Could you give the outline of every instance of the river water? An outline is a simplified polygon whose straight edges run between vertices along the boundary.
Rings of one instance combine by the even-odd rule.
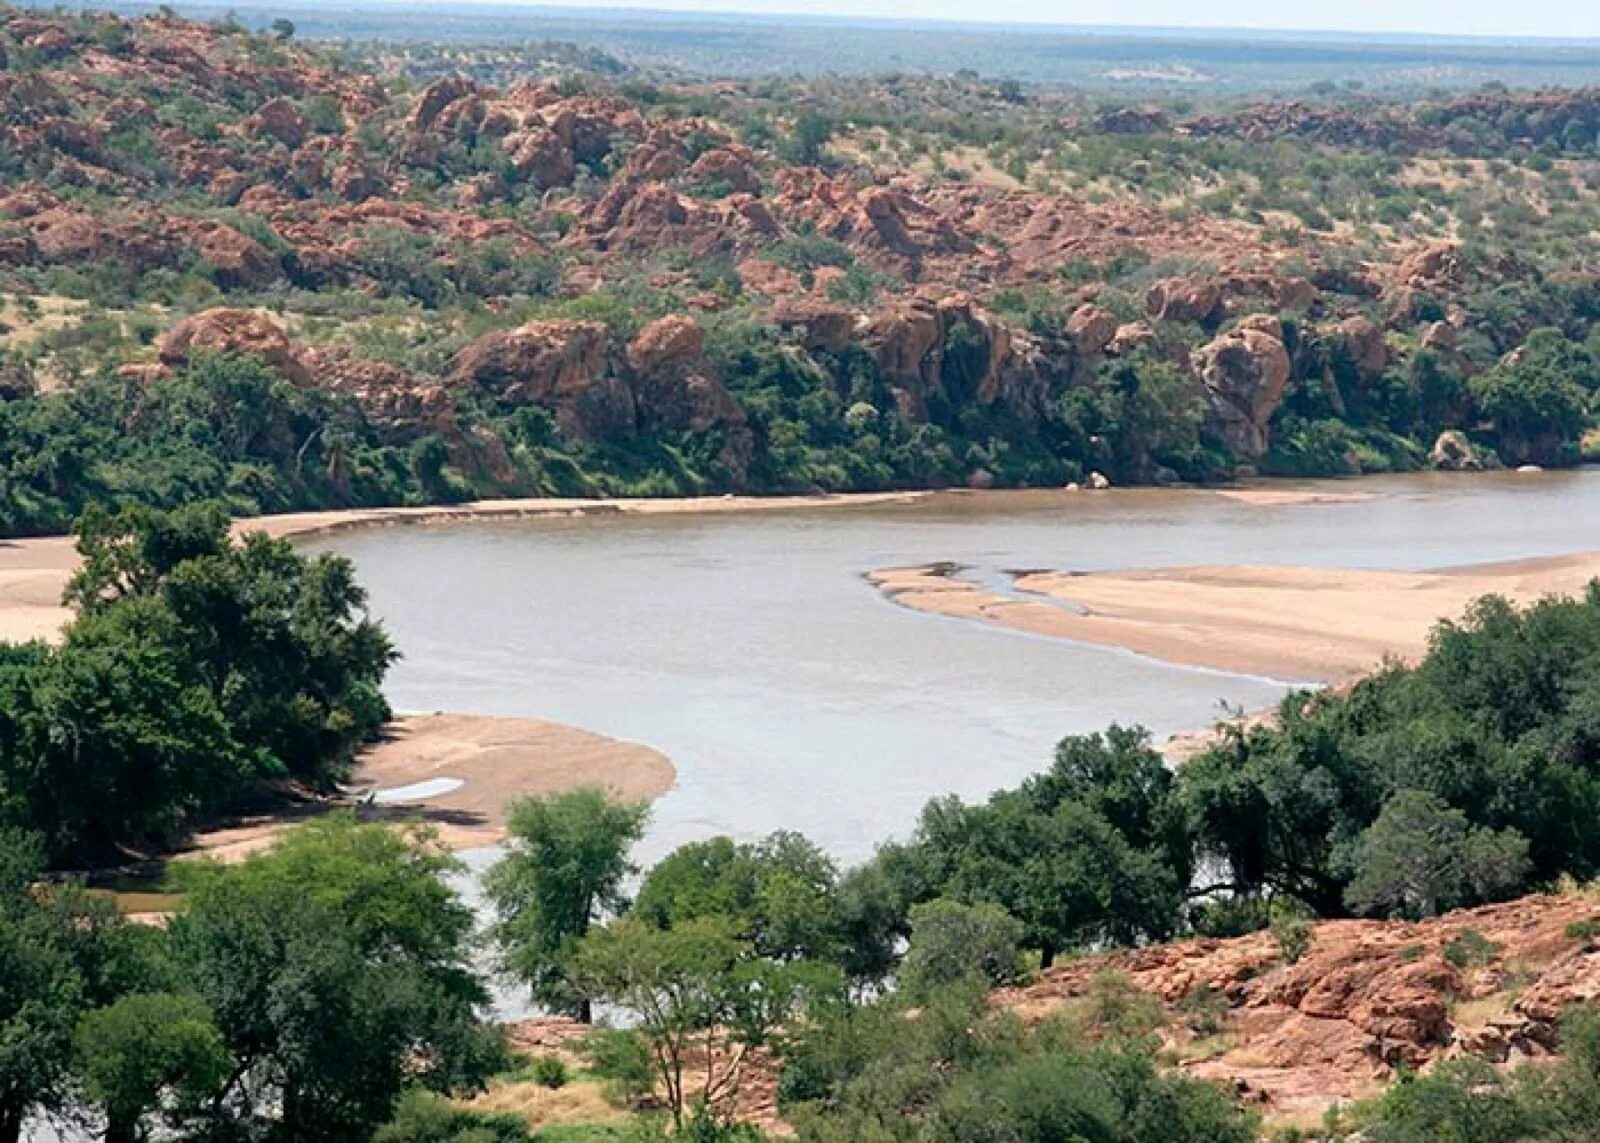
[[[996,583],[1013,569],[1043,567],[1084,570],[1193,564],[1281,564],[1418,569],[1569,552],[1600,546],[1600,470],[1556,474],[1424,475],[1272,488],[1371,496],[1357,501],[1259,505],[1200,490],[951,494],[913,504],[757,513],[611,517],[352,532],[305,545],[350,556],[405,658],[390,675],[389,694],[396,708],[544,717],[657,747],[678,767],[678,786],[658,803],[640,858],[647,862],[685,841],[721,833],[749,839],[779,828],[801,830],[846,864],[869,856],[876,841],[906,833],[927,798],[950,791],[974,799],[1045,766],[1055,740],[1116,722],[1145,724],[1158,736],[1207,725],[1226,705],[1257,709],[1280,697],[1289,682],[1175,667],[1133,655],[911,612],[887,601],[861,577],[872,569],[937,560],[956,560]]]

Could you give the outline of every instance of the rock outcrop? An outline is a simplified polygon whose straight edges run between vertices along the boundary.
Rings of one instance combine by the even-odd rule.
[[[1337,331],[1362,382],[1371,381],[1381,377],[1388,364],[1389,356],[1383,330],[1369,318],[1359,315],[1347,318],[1339,324]]]
[[[1276,320],[1269,317],[1262,321],[1250,321],[1218,338],[1201,349],[1196,357],[1207,400],[1206,430],[1235,455],[1248,461],[1261,457],[1269,447],[1268,425],[1282,401],[1291,370],[1291,361],[1281,339],[1268,331]]]
[[[1146,311],[1152,319],[1167,321],[1206,323],[1216,316],[1223,299],[1221,285],[1212,279],[1165,279],[1152,285],[1146,295]]]
[[[1077,308],[1068,319],[1066,331],[1086,357],[1101,355],[1116,337],[1120,324],[1115,314],[1105,307],[1093,304],[1086,304]]]
[[[295,384],[305,386],[312,385],[312,375],[298,352],[275,321],[256,311],[215,307],[184,319],[167,332],[158,345],[159,360],[166,366],[180,369],[201,353],[254,356]]]
[[[1458,430],[1446,430],[1437,437],[1429,453],[1429,466],[1441,471],[1480,471],[1489,466],[1464,433]],[[1497,460],[1493,467],[1499,467]]]
[[[562,434],[576,441],[618,440],[640,433],[722,433],[721,459],[735,479],[743,479],[753,445],[742,408],[712,371],[704,356],[703,332],[694,318],[677,314],[650,323],[625,347],[615,345],[605,324],[590,321],[542,320],[480,337],[458,353],[445,370],[448,387],[478,389],[508,408],[535,405],[551,409]]]
[[[1114,970],[1170,1007],[1173,1022],[1164,1034],[1186,1072],[1222,1082],[1280,1113],[1317,1113],[1334,1103],[1369,1096],[1401,1068],[1414,1070],[1451,1055],[1473,1054],[1497,1063],[1546,1055],[1557,1045],[1557,1023],[1568,1005],[1600,998],[1600,945],[1591,937],[1600,907],[1583,896],[1541,896],[1453,913],[1425,922],[1335,921],[1315,925],[1306,953],[1294,964],[1285,963],[1278,942],[1267,932],[1229,940],[1202,939],[1092,956],[1049,970],[1038,984],[997,993],[994,999],[1036,1019],[1086,994],[1097,974]],[[1221,1029],[1217,1051],[1189,1051],[1197,1036],[1184,1025],[1181,1008],[1198,996],[1217,1004]],[[1464,934],[1473,934],[1470,957],[1453,951]]]
[[[450,363],[445,373],[448,385],[471,386],[486,392],[506,408],[535,404],[552,408],[562,432],[577,440],[595,440],[629,434],[636,418],[631,390],[610,371],[608,329],[594,321],[538,320],[516,329],[489,333],[466,346]]]

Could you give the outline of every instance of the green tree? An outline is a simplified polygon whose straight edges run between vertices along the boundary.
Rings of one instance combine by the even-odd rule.
[[[198,505],[168,514],[134,507],[115,513],[89,511],[79,524],[79,547],[84,559],[66,594],[79,611],[57,651],[38,646],[0,649],[0,814],[44,833],[52,859],[95,863],[124,848],[170,845],[198,816],[228,807],[269,779],[289,777],[326,789],[347,773],[357,747],[389,717],[380,682],[396,655],[381,627],[364,614],[365,597],[347,559],[301,556],[289,544],[256,534],[232,543],[225,514],[214,505]]]
[[[718,918],[731,922],[740,936],[751,942],[757,954],[768,959],[837,961],[843,954],[835,895],[839,875],[833,862],[812,843],[795,832],[779,831],[755,844],[735,843],[724,836],[682,846],[651,869],[642,884],[632,914],[662,929],[695,919]]]
[[[75,1034],[76,1070],[86,1096],[101,1108],[106,1120],[106,1143],[131,1143],[145,1136],[141,1123],[148,1114],[164,1107],[180,1120],[216,1095],[228,1078],[233,1063],[207,1010],[196,997],[169,993],[135,993],[84,1015]],[[163,1104],[165,1095],[175,1097],[170,1105]]]
[[[186,980],[209,1007],[236,1066],[217,1108],[250,1128],[273,1122],[275,1137],[291,1140],[362,1140],[390,1116],[403,1088],[413,1084],[440,1091],[474,1088],[505,1057],[499,1034],[478,1019],[486,995],[467,963],[473,915],[442,878],[460,868],[427,837],[336,816],[296,828],[270,849],[218,874],[194,892],[169,932]]]
[[[942,898],[913,907],[910,917],[912,930],[909,947],[896,977],[897,988],[914,1001],[927,998],[949,987],[978,983],[987,988],[1016,983],[1026,972],[1019,948],[1023,933],[1022,925],[995,904],[968,905]]]
[[[1457,907],[1506,897],[1524,882],[1529,868],[1527,840],[1513,831],[1472,827],[1463,813],[1450,808],[1435,795],[1422,791],[1402,789],[1389,799],[1373,824],[1363,833],[1357,845],[1356,872],[1346,891],[1346,902],[1358,912],[1402,915],[1413,918],[1429,916]]]
[[[636,870],[628,859],[628,852],[642,835],[649,813],[646,805],[615,802],[599,788],[585,788],[549,797],[520,799],[510,807],[505,856],[487,872],[482,886],[497,915],[492,933],[504,970],[529,985],[535,1000],[553,1009],[574,1013],[587,1024],[592,1013],[588,999],[573,987],[569,964],[579,943],[599,920],[626,908],[621,882]]]
[[[17,1143],[29,1114],[66,1110],[73,1098],[73,1038],[78,1020],[91,1009],[111,1002],[124,991],[148,985],[152,979],[145,935],[134,935],[109,902],[88,896],[81,888],[44,881],[44,846],[38,836],[0,827],[0,1143]]]
[[[780,143],[777,149],[779,154],[785,161],[802,166],[816,166],[822,162],[826,145],[832,139],[835,128],[832,121],[823,116],[805,111],[796,118],[788,134]]]
[[[1471,395],[1479,411],[1493,423],[1500,455],[1509,463],[1560,464],[1575,460],[1574,444],[1588,420],[1589,399],[1600,380],[1600,367],[1581,344],[1570,341],[1556,329],[1536,329],[1516,352],[1470,382]]]
[[[843,985],[836,970],[800,962],[782,964],[760,958],[725,919],[697,918],[668,929],[656,929],[631,916],[591,932],[582,942],[572,966],[572,977],[584,995],[627,1011],[649,1043],[661,1091],[679,1131],[693,1117],[716,1117],[741,1086],[750,1051],[771,1043],[785,1025],[812,1006],[837,999]]]

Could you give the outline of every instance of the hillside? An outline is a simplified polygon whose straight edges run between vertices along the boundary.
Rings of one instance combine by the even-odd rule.
[[[179,500],[166,484],[228,497],[237,511],[431,501],[487,494],[644,494],[1064,483],[1101,472],[1115,482],[1209,481],[1252,472],[1302,474],[1577,461],[1597,373],[1589,339],[1600,304],[1594,251],[1600,94],[1490,91],[1416,104],[1375,100],[1121,107],[974,78],[648,83],[610,61],[550,45],[487,67],[504,85],[439,72],[487,58],[467,51],[369,45],[342,55],[230,24],[7,11],[0,27],[6,131],[0,155],[0,282],[5,290],[8,510],[15,531],[58,528],[87,498]],[[173,444],[164,402],[214,404],[216,385],[255,388],[252,423],[217,426],[217,440]],[[242,352],[267,364],[247,380],[207,374],[202,359]],[[71,454],[74,472],[40,471],[32,456]],[[169,474],[129,481],[159,451]]]

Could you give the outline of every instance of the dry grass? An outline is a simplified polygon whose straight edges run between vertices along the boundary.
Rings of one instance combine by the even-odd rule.
[[[1502,991],[1478,999],[1458,1001],[1452,1008],[1451,1013],[1453,1023],[1460,1028],[1480,1027],[1488,1022],[1490,1018],[1509,1013],[1516,997],[1516,993],[1511,991]]]
[[[1239,1039],[1234,1033],[1223,1032],[1207,1036],[1200,1037],[1175,1045],[1171,1054],[1177,1063],[1190,1063],[1204,1061],[1227,1055],[1238,1047]]]
[[[629,1114],[606,1101],[600,1082],[581,1078],[554,1089],[527,1081],[495,1082],[482,1094],[469,1101],[467,1105],[477,1110],[515,1114],[524,1117],[533,1132],[556,1126],[621,1124],[628,1121]]]

